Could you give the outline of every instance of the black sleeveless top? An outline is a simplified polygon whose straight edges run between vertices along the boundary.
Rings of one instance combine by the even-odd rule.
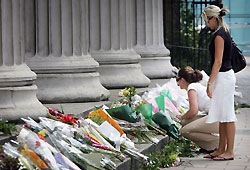
[[[231,68],[232,70],[231,59],[232,47],[231,38],[230,34],[224,30],[224,28],[223,27],[218,30],[218,31],[214,33],[214,36],[213,36],[209,46],[209,50],[211,58],[211,62],[212,66],[215,60],[215,41],[214,43],[215,38],[217,35],[223,38],[224,40],[224,50],[223,55],[221,68],[220,68],[219,72],[225,72],[230,70]]]

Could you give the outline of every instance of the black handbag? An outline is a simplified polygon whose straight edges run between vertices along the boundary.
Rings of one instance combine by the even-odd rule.
[[[232,58],[231,60],[232,68],[234,71],[236,73],[242,70],[246,67],[247,63],[246,65],[246,60],[242,53],[238,48],[235,42],[232,39]]]

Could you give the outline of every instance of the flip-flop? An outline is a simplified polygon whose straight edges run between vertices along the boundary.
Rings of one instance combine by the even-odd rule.
[[[234,157],[228,158],[226,158],[219,156],[215,157],[212,159],[215,161],[225,161],[234,160]]]
[[[202,158],[207,158],[212,159],[216,157],[218,157],[210,154],[207,155],[206,155]]]

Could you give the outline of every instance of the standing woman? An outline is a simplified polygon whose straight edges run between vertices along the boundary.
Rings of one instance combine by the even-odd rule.
[[[206,123],[210,123],[219,122],[219,145],[218,149],[210,154],[205,156],[205,158],[211,158],[214,160],[234,160],[234,150],[235,130],[236,132],[235,124],[236,118],[234,108],[234,93],[236,80],[233,69],[232,71],[231,58],[232,44],[229,29],[225,22],[223,17],[226,13],[224,11],[228,12],[230,11],[224,8],[221,9],[214,5],[210,6],[206,7],[201,16],[205,20],[206,26],[215,31],[212,39],[209,46],[209,50],[211,57],[212,69],[207,88],[207,94],[211,99],[211,103]]]

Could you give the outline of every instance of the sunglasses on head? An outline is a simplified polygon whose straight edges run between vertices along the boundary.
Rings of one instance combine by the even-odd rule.
[[[209,21],[214,17],[209,17],[208,20]]]
[[[182,77],[176,77],[176,82],[178,82],[181,78]]]

